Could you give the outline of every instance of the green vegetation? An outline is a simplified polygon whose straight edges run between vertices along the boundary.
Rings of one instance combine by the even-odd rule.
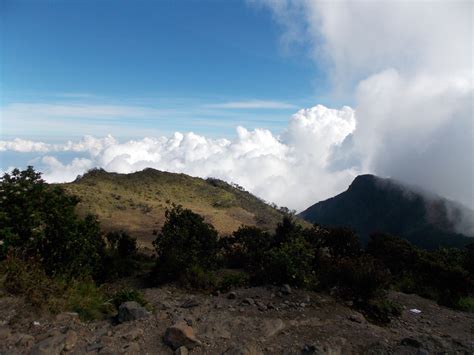
[[[22,296],[36,308],[52,311],[73,310],[86,320],[111,316],[122,302],[131,300],[147,305],[143,295],[137,290],[126,287],[119,288],[109,285],[137,273],[148,274],[151,283],[177,282],[182,286],[211,291],[227,291],[235,287],[270,284],[289,284],[297,287],[328,292],[344,300],[349,300],[372,320],[383,323],[400,314],[400,307],[386,299],[387,290],[393,288],[433,299],[444,305],[466,311],[474,311],[474,243],[463,249],[441,249],[430,251],[419,249],[407,241],[390,235],[373,234],[366,250],[362,249],[357,236],[352,230],[341,228],[327,229],[316,225],[309,227],[300,224],[291,213],[284,213],[273,233],[255,226],[242,226],[227,237],[219,239],[217,230],[200,215],[180,205],[170,204],[165,213],[165,220],[160,232],[154,232],[155,259],[147,258],[139,254],[136,240],[123,230],[102,234],[97,220],[94,216],[78,217],[75,212],[77,199],[67,194],[59,187],[45,184],[40,175],[31,168],[21,171],[16,170],[1,177],[0,204],[0,287],[8,293]],[[238,189],[246,199],[246,192]]]

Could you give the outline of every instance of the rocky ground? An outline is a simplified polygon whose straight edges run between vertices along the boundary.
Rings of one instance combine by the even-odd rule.
[[[215,295],[193,293],[170,286],[145,290],[145,296],[153,309],[152,313],[132,303],[122,305],[120,313],[120,321],[98,321],[82,324],[75,313],[62,313],[56,316],[47,315],[39,316],[18,298],[0,297],[0,354],[58,354],[62,353],[79,354],[89,353],[110,354],[329,354],[429,354],[435,353],[474,354],[474,314],[463,313],[441,307],[431,301],[416,296],[392,292],[389,297],[403,306],[402,316],[386,326],[378,326],[367,321],[364,316],[348,306],[337,302],[330,295],[297,290],[273,288],[258,288],[240,289],[230,293]],[[409,310],[415,308],[422,311],[418,315]]]

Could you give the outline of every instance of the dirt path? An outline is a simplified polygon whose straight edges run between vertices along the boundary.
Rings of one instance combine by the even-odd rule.
[[[125,353],[132,354],[172,354],[173,350],[162,341],[167,327],[182,320],[192,327],[201,344],[188,352],[192,354],[244,354],[359,354],[430,354],[435,353],[474,354],[474,314],[458,312],[438,306],[433,302],[417,296],[391,292],[390,297],[404,307],[401,317],[386,326],[377,326],[366,321],[363,315],[323,294],[296,290],[287,295],[282,294],[278,288],[253,288],[236,290],[234,295],[224,294],[216,296],[190,292],[170,286],[160,288],[146,289],[145,296],[154,309],[153,314],[146,318],[114,325],[107,321],[81,323],[74,314],[61,314],[56,317],[48,316],[37,317],[16,298],[0,297],[0,354],[32,353],[37,354],[69,353],[74,354],[92,353],[109,354]],[[414,308],[421,310],[419,315],[409,311]]]

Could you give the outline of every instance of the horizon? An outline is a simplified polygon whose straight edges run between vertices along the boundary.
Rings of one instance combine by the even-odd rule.
[[[125,174],[148,167],[203,177],[215,177],[238,184],[267,201],[298,210],[344,191],[356,175],[368,173],[417,185],[474,209],[474,122],[472,109],[474,85],[473,56],[473,5],[471,1],[437,2],[338,2],[306,1],[300,2],[257,0],[220,2],[210,1],[141,1],[132,5],[125,1],[57,1],[4,1],[0,6],[1,29],[0,130],[0,171],[34,165],[50,183],[68,181],[94,167]]]

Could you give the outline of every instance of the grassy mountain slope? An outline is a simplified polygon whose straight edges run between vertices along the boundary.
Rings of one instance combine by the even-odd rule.
[[[146,169],[139,172],[128,174],[109,173],[102,170],[94,170],[86,174],[72,183],[61,184],[67,191],[78,196],[81,200],[77,208],[80,214],[92,213],[98,215],[99,219],[104,230],[115,230],[122,229],[127,231],[133,236],[137,237],[140,245],[150,247],[153,239],[153,231],[160,229],[164,222],[165,216],[165,209],[172,203],[180,204],[204,216],[207,222],[212,223],[221,235],[229,234],[242,225],[255,225],[267,230],[274,229],[282,217],[282,213],[251,194],[220,180],[214,179],[206,180],[185,175],[158,171],[153,169]]]
[[[474,239],[457,232],[455,227],[462,215],[472,217],[473,212],[464,207],[435,195],[419,191],[390,179],[384,179],[371,175],[361,175],[356,178],[345,192],[327,200],[319,202],[300,213],[300,216],[308,221],[326,226],[345,226],[355,229],[363,242],[367,242],[370,234],[374,232],[386,232],[403,237],[419,247],[431,249],[441,246],[461,247],[470,243],[474,242]]]

